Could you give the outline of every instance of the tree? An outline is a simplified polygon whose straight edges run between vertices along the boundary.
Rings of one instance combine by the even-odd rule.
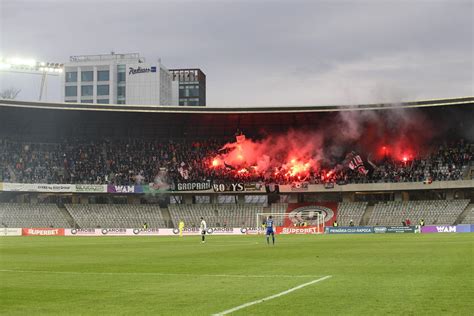
[[[12,88],[5,89],[0,92],[0,99],[16,99],[16,98],[21,91],[21,89],[19,89],[11,87]]]

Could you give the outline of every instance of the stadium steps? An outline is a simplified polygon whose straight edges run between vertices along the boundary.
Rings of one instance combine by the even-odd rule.
[[[57,205],[59,209],[68,223],[70,228],[71,227],[76,228],[80,228],[76,223],[75,221],[67,209],[64,204],[60,205],[59,204]]]
[[[368,205],[365,211],[359,224],[361,226],[366,226],[368,223],[370,218],[371,218],[374,208],[374,206],[372,205]]]
[[[474,209],[474,204],[472,203],[470,204],[468,204],[466,208],[459,215],[453,225],[457,225],[461,223],[462,223],[465,218],[469,213],[471,209]]]
[[[168,228],[172,228],[177,227],[177,223],[173,223],[173,222],[171,218],[170,212],[169,212],[168,208],[161,208],[161,211],[163,219],[167,227]]]

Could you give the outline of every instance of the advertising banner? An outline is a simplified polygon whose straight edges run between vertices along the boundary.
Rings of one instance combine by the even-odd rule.
[[[3,236],[22,236],[22,229],[20,228],[0,228],[0,237]]]
[[[421,228],[421,232],[424,233],[447,233],[472,232],[471,225],[459,225],[455,226],[451,225],[437,225],[435,226],[424,226]]]
[[[100,230],[102,235],[114,236],[127,235],[127,229],[123,228],[103,228],[101,229]]]
[[[327,227],[325,228],[325,232],[329,234],[369,234],[374,232],[374,227],[368,226],[360,226],[348,227],[344,227],[340,226],[342,227]]]
[[[420,231],[419,226],[377,226],[372,229],[374,229],[374,233],[419,233]]]
[[[111,184],[107,185],[107,192],[110,193],[123,193],[127,194],[136,193],[135,190],[135,186],[133,185],[109,185]],[[143,193],[143,190],[142,191]]]
[[[75,192],[80,193],[107,193],[107,185],[103,185],[85,184],[79,184],[75,185]]]
[[[75,192],[75,185],[67,184],[38,184],[16,183],[3,183],[3,191],[24,192],[53,192],[57,193],[66,192]]]
[[[64,236],[64,228],[23,228],[22,231],[22,235],[25,236]]]
[[[78,229],[74,228],[72,229],[64,229],[64,235],[67,236],[99,236],[101,235],[101,231],[100,229],[88,228],[82,228]]]
[[[314,234],[323,233],[322,229],[317,227],[318,226],[297,227],[283,227],[280,226],[276,227],[276,234]]]
[[[133,235],[141,235],[152,236],[156,236],[160,235],[160,229],[158,228],[150,228],[146,229],[142,228],[140,229],[133,229],[127,230],[127,235],[130,234],[130,230]]]

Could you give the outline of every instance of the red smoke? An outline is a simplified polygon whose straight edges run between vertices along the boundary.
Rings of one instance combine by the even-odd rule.
[[[236,141],[227,143],[215,157],[211,157],[210,166],[215,169],[226,168],[240,174],[260,175],[264,178],[279,177],[294,181],[304,181],[312,173],[320,172],[323,167],[322,178],[333,178],[338,169],[345,167],[342,163],[347,153],[353,151],[361,155],[364,161],[369,158],[376,161],[387,159],[408,162],[428,152],[430,141],[434,135],[430,120],[418,111],[393,110],[388,112],[374,111],[350,111],[337,113],[336,116],[311,131],[305,130],[291,130],[286,133],[275,135],[270,135],[260,140],[247,139],[243,134],[236,137]]]

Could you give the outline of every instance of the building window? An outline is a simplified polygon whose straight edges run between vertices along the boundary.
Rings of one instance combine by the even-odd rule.
[[[126,94],[125,90],[126,91],[124,86],[118,86],[117,89],[117,97],[120,98],[125,98],[125,92]]]
[[[99,104],[109,104],[109,99],[98,99],[97,102]]]
[[[77,82],[77,72],[66,72],[66,74],[65,78],[66,82]]]
[[[97,85],[97,95],[100,96],[109,95],[109,85]]]
[[[109,71],[107,70],[103,70],[105,71],[97,71],[97,75],[98,81],[109,81]]]
[[[77,86],[66,86],[65,89],[65,96],[68,97],[73,96],[77,96]]]
[[[124,83],[126,80],[126,76],[125,72],[126,70],[125,65],[118,65],[117,68],[117,82],[120,83]]]
[[[119,100],[118,99],[117,104],[125,104],[125,100]]]
[[[67,100],[64,102],[69,103],[75,103],[78,101],[76,100]]]
[[[85,86],[81,86],[81,96],[93,96],[93,86],[91,85],[83,85]]]
[[[93,100],[92,99],[89,99],[85,100],[81,100],[81,103],[93,103]]]
[[[81,81],[86,82],[94,81],[93,80],[93,71],[82,71],[81,74]]]

